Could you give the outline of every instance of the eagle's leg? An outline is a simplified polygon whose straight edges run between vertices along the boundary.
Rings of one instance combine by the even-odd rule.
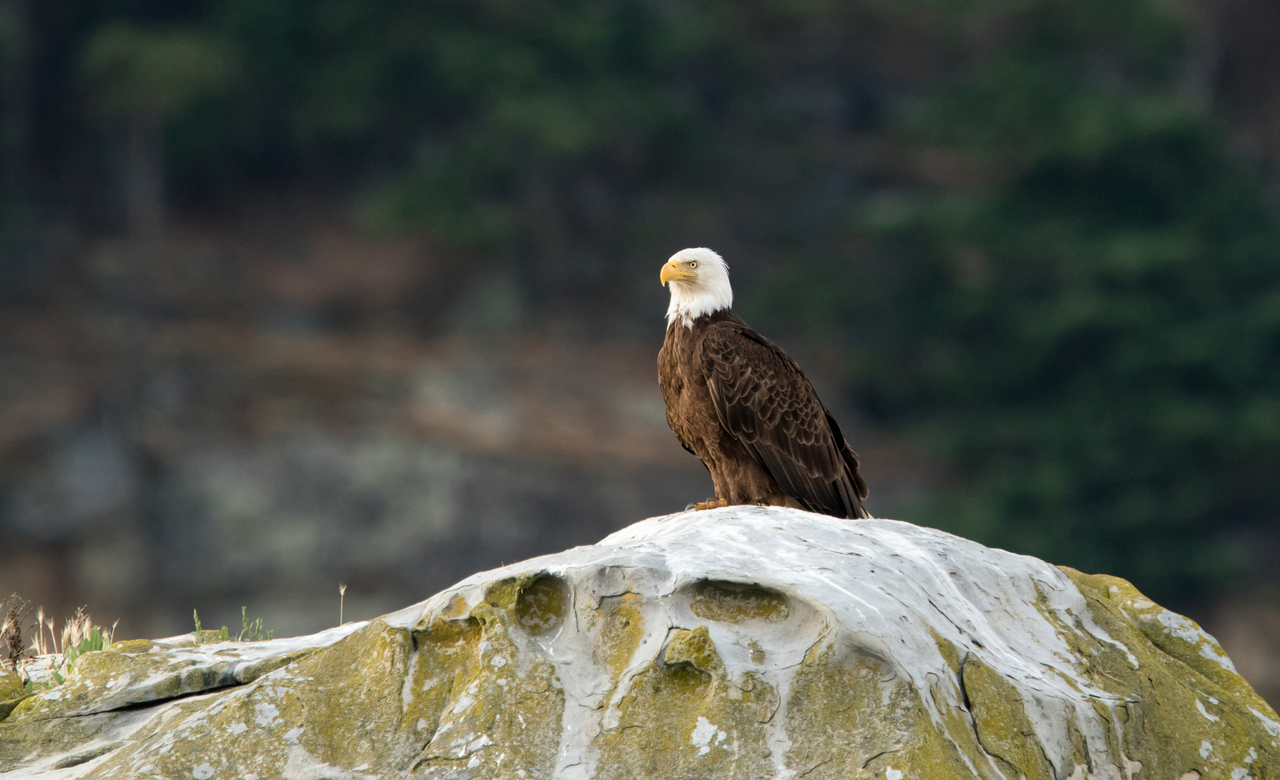
[[[704,502],[699,502],[691,505],[685,509],[691,509],[698,511],[724,507],[729,505],[729,500],[721,498],[719,499],[712,498]]]
[[[793,497],[778,493],[772,495],[762,504],[768,506],[776,506],[793,508],[798,509],[805,509],[804,505]]]

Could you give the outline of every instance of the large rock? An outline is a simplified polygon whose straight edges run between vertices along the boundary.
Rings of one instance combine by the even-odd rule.
[[[1166,780],[1280,778],[1280,720],[1235,671],[1217,643],[1192,622],[1159,607],[1122,580],[1060,568],[935,531],[889,520],[849,522],[792,510],[735,507],[646,520],[592,545],[478,574],[422,603],[383,618],[309,637],[254,644],[191,644],[191,639],[124,643],[80,659],[68,683],[20,701],[0,726],[0,769],[18,777],[205,778],[885,778],[892,780],[1099,778]]]

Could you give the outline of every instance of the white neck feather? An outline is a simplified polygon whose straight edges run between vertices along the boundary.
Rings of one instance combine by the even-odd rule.
[[[732,307],[733,293],[728,276],[727,267],[716,255],[715,262],[704,262],[699,269],[698,279],[669,282],[670,301],[666,316],[668,324],[678,321],[686,327],[691,327],[694,320],[701,316]]]

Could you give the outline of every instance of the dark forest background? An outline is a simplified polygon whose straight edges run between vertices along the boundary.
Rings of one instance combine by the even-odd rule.
[[[685,246],[712,245],[730,261],[741,314],[801,359],[866,462],[872,510],[1092,572],[1113,573],[1216,630],[1258,688],[1275,701],[1280,674],[1280,10],[1265,0],[766,0],[686,2],[671,0],[320,0],[0,0],[0,585],[59,612],[87,603],[99,622],[122,616],[124,634],[188,631],[191,608],[232,624],[242,603],[284,631],[316,630],[335,620],[338,582],[351,582],[346,614],[363,619],[423,598],[474,570],[595,540],[625,524],[707,497],[710,482],[665,429],[652,361],[662,337],[665,294],[654,282],[665,257]]]

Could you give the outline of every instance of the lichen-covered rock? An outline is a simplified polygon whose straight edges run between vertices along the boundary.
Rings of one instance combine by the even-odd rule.
[[[77,659],[66,683],[38,692],[21,703],[10,715],[13,723],[93,714],[249,682],[267,672],[288,664],[339,638],[345,632],[339,631],[330,637],[318,636],[313,647],[291,647],[297,640],[284,640],[280,643],[252,643],[220,642],[194,646],[189,637],[159,642],[136,640],[120,642],[105,650],[84,654]]]
[[[0,720],[4,720],[20,701],[28,695],[21,676],[15,671],[0,665]]]
[[[0,770],[16,777],[187,778],[808,778],[1124,780],[1279,779],[1280,720],[1236,673],[1216,642],[1190,621],[1159,608],[1121,579],[1083,574],[892,520],[843,521],[788,509],[735,507],[647,520],[593,545],[479,574],[423,603],[378,620],[296,640],[196,648],[171,641],[126,643],[81,658],[68,684],[21,701],[0,725]]]

